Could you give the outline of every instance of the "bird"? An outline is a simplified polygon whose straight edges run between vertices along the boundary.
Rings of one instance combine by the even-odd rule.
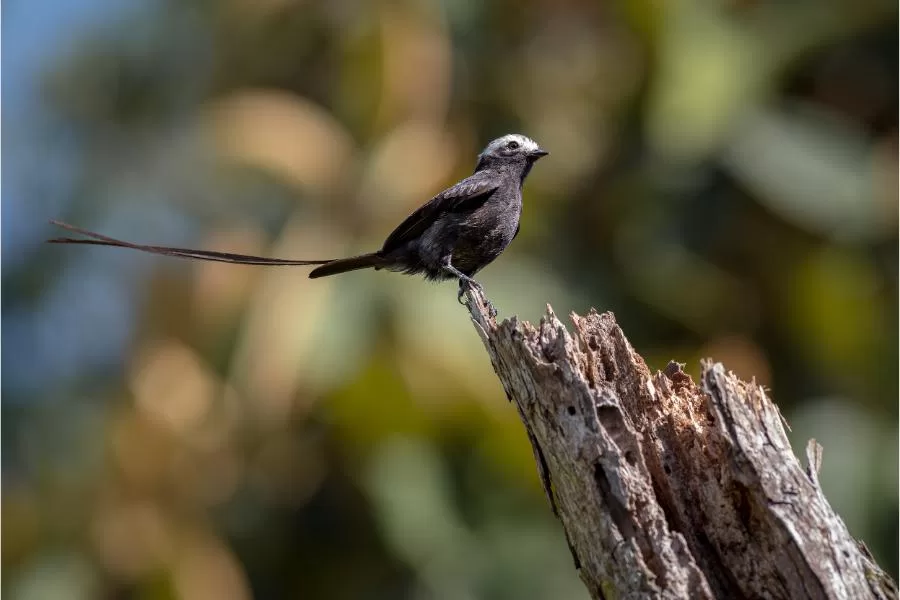
[[[316,266],[309,274],[309,278],[319,278],[366,268],[381,269],[412,275],[423,275],[427,280],[438,281],[456,279],[459,283],[458,299],[461,303],[467,289],[473,287],[483,292],[483,288],[474,278],[475,274],[492,262],[506,249],[519,232],[523,183],[536,161],[550,153],[529,137],[521,134],[507,134],[490,142],[478,156],[473,174],[434,196],[410,215],[392,231],[379,250],[351,257],[326,260],[301,260],[273,258],[197,249],[139,244],[116,239],[57,220],[50,223],[85,238],[58,237],[46,241],[55,244],[81,244],[120,247],[173,257],[238,264],[273,266]]]

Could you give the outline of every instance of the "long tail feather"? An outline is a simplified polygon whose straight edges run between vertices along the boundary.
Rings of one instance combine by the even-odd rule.
[[[385,265],[385,260],[381,254],[376,252],[353,257],[334,260],[326,263],[310,272],[309,278],[316,278],[328,276],[355,270],[374,267],[381,267]]]
[[[275,266],[323,265],[332,261],[324,260],[301,260],[268,258],[256,256],[176,247],[160,246],[137,244],[120,240],[87,230],[60,221],[50,220],[51,224],[93,239],[60,238],[49,239],[46,243],[63,244],[75,244],[108,246],[126,248],[160,255],[183,258],[237,264]]]

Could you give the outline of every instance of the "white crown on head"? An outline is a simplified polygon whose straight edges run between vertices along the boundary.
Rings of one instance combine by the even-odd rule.
[[[516,141],[524,151],[529,152],[538,150],[539,146],[535,141],[524,135],[520,134],[507,134],[490,142],[481,154],[489,154],[494,153],[511,141]]]

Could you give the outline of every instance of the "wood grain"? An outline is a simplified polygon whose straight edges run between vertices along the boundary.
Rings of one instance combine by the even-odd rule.
[[[652,373],[616,323],[613,313],[571,315],[571,334],[550,308],[537,326],[514,318],[497,323],[480,291],[471,291],[467,299],[471,317],[509,399],[514,403],[527,432],[550,506],[561,522],[580,575],[593,598],[840,599],[897,598],[896,587],[830,507],[816,480],[823,450],[813,440],[807,448],[808,468],[801,466],[789,444],[782,415],[762,387],[740,380],[718,363],[704,360],[699,384],[673,362],[662,372]]]

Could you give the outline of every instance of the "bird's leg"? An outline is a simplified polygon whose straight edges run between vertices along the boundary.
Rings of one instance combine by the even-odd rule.
[[[453,276],[459,280],[459,289],[458,300],[462,303],[462,298],[465,292],[464,286],[467,285],[483,291],[483,289],[481,285],[469,276],[463,273],[451,264],[451,259],[448,255],[443,261],[442,268]]]
[[[451,264],[451,258],[448,256],[442,260],[442,269],[450,274],[459,280],[461,287],[464,282],[481,290],[481,285],[477,283],[474,279],[463,273]]]
[[[483,287],[471,277],[461,272],[452,265],[450,257],[448,257],[444,260],[443,269],[457,278],[459,283],[458,300],[460,304],[465,304],[463,297],[468,287],[473,287],[484,293]],[[487,298],[485,299],[489,313],[493,317],[497,316],[497,311]]]

